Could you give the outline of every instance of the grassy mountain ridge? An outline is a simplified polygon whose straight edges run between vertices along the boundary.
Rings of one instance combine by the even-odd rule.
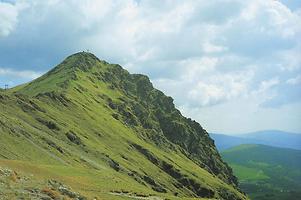
[[[28,168],[24,169],[10,160],[18,160],[25,166],[35,163],[35,168],[55,174],[57,178],[90,198],[94,195],[106,199],[122,198],[125,194],[135,195],[139,194],[173,198],[192,198],[245,199],[246,197],[237,190],[237,180],[233,175],[231,169],[221,158],[207,132],[196,122],[183,116],[174,106],[172,98],[166,96],[160,91],[155,89],[147,77],[142,75],[130,74],[119,65],[109,64],[100,60],[92,54],[82,52],[70,56],[55,68],[39,78],[31,82],[6,91],[0,91],[0,131],[1,135],[0,148],[0,165],[12,168],[25,173],[31,173]],[[78,184],[77,170],[87,182],[84,186]],[[64,175],[66,170],[70,170],[70,174]],[[118,196],[114,195],[112,191],[118,192]],[[53,165],[56,170],[49,170]]]
[[[301,151],[292,149],[281,148],[262,145],[248,144],[250,145],[240,145],[221,152],[223,157],[231,166],[234,170],[234,172],[239,178],[242,189],[249,194],[252,199],[265,200],[279,199],[283,200],[287,199],[294,200],[300,199],[301,195]]]

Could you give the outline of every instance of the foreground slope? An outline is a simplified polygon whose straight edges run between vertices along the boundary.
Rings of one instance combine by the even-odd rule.
[[[249,194],[252,199],[261,200],[297,200],[301,198],[301,151],[299,150],[280,148],[262,145],[240,145],[224,151],[222,153],[223,158],[233,167],[235,173],[239,178],[242,189]]]
[[[0,166],[28,176],[33,175],[33,182],[40,191],[48,187],[55,189],[47,180],[54,179],[70,186],[77,192],[89,198],[95,197],[107,199],[122,198],[127,195],[134,196],[150,196],[174,198],[191,198],[246,199],[238,190],[236,177],[232,175],[232,170],[221,158],[207,132],[196,122],[183,116],[174,106],[172,98],[164,95],[161,91],[154,89],[147,76],[130,74],[118,65],[109,64],[100,60],[92,54],[82,52],[70,56],[48,73],[30,83],[5,91],[0,91],[0,131],[1,135],[0,146]]]

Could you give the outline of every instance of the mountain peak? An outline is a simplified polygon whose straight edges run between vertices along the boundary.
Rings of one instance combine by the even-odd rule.
[[[62,63],[58,65],[58,68],[64,67],[71,68],[75,69],[76,68],[86,71],[90,68],[94,66],[99,62],[101,62],[95,55],[89,52],[78,52],[67,57]],[[56,69],[55,67],[54,71]]]
[[[82,51],[83,52],[78,52],[71,55],[66,58],[65,60],[72,59],[72,58],[75,59],[84,59],[84,58],[88,59],[92,59],[99,60],[93,53]]]
[[[104,61],[102,61],[93,54],[89,52],[78,52],[67,57],[59,64],[48,72],[42,76],[25,85],[22,87],[18,88],[17,92],[28,95],[33,96],[43,93],[47,92],[64,90],[68,88],[72,82],[79,80],[79,74],[85,73],[88,74],[96,69],[99,71],[102,71],[108,63]]]

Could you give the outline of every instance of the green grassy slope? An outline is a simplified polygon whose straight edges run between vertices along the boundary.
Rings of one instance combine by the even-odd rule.
[[[222,160],[207,132],[197,122],[186,118],[174,107],[173,100],[154,88],[148,78],[142,75],[132,75],[117,65],[109,64],[96,58],[93,54],[81,52],[69,57],[51,71],[39,78],[29,83],[4,91],[0,91],[0,167],[15,171],[29,178],[31,184],[41,193],[46,189],[62,194],[61,189],[46,181],[54,179],[69,186],[75,191],[90,199],[96,197],[100,199],[126,199],[139,196],[143,196],[148,199],[168,199],[202,198],[233,199],[247,199],[238,191],[236,178],[233,176],[231,168]],[[23,188],[9,195],[21,195],[23,190],[29,191]],[[21,184],[17,178],[12,184]]]
[[[301,151],[299,150],[288,149],[273,147],[262,145],[241,145],[221,152],[223,157],[228,162],[229,162],[235,173],[238,176],[242,189],[249,194],[252,199],[265,200],[283,200],[287,199],[292,200],[296,200],[301,198]]]

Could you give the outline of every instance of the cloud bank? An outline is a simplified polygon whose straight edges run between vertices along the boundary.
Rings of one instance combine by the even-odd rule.
[[[175,98],[175,102],[184,114],[195,118],[207,128],[213,131],[239,132],[269,128],[276,128],[301,132],[301,127],[296,121],[300,119],[301,89],[300,77],[301,73],[301,5],[291,1],[257,0],[252,1],[222,0],[207,1],[203,0],[172,1],[128,0],[86,0],[82,1],[70,0],[63,1],[53,0],[43,1],[33,0],[29,1],[18,0],[12,1],[0,2],[0,65],[12,71],[46,71],[69,54],[88,49],[102,59],[115,63],[119,63],[131,72],[148,74],[156,86]],[[272,125],[276,121],[282,121],[282,125]],[[12,73],[7,75],[13,79]],[[237,120],[242,122],[237,126]]]

